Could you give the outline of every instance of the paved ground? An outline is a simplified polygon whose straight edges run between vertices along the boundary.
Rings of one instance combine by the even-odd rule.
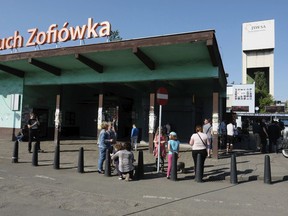
[[[277,154],[273,153],[264,155],[257,152],[241,150],[235,149],[237,169],[238,182],[244,181],[257,180],[263,181],[264,173],[265,157],[269,156],[271,169],[272,182],[284,181],[288,179],[288,159],[284,158],[281,153]],[[60,169],[69,169],[77,171],[80,146],[84,148],[84,172],[96,172],[97,170],[98,149],[95,140],[60,140]],[[204,173],[204,180],[208,181],[223,180],[231,181],[230,180],[231,154],[226,154],[219,150],[219,159],[206,158]],[[184,172],[178,172],[177,177],[179,180],[184,179],[190,179],[194,178],[193,170],[194,168],[190,146],[187,144],[181,144],[179,161],[186,163]],[[144,178],[148,179],[153,177],[154,175],[166,177],[165,173],[157,173],[155,170],[155,159],[152,154],[150,154],[146,143],[140,143],[138,150],[143,151],[144,165]],[[46,152],[38,154],[39,166],[53,166],[55,145],[53,141],[45,141],[41,143],[41,148]],[[12,160],[14,145],[13,141],[0,140],[0,148],[1,150],[0,157]],[[32,154],[28,153],[27,148],[27,142],[21,142],[19,146],[19,163],[32,163]],[[139,152],[134,150],[137,165],[137,162]],[[165,167],[167,167],[167,163],[165,163]]]
[[[264,162],[265,155],[241,150],[236,150],[237,167],[239,184],[231,184],[229,180],[231,160],[230,155],[225,155],[220,152],[220,159],[207,159],[205,166],[205,184],[194,182],[193,165],[190,148],[186,144],[181,145],[181,155],[180,160],[186,163],[186,173],[178,173],[178,182],[167,180],[164,173],[158,173],[153,169],[154,158],[149,152],[146,144],[141,144],[139,149],[143,151],[145,168],[145,174],[143,179],[127,182],[118,180],[116,176],[109,177],[96,173],[97,165],[98,151],[95,140],[68,140],[60,142],[60,170],[53,169],[54,151],[55,147],[53,141],[46,141],[41,143],[41,147],[46,153],[39,153],[39,167],[32,167],[32,155],[27,150],[27,142],[20,143],[19,154],[19,163],[12,163],[12,156],[14,143],[6,140],[0,140],[0,208],[1,216],[27,215],[34,216],[39,215],[46,216],[55,215],[66,216],[83,215],[87,216],[98,215],[166,215],[213,215],[217,216],[230,215],[249,216],[284,215],[288,213],[286,209],[288,193],[287,186],[288,160],[280,154],[269,154],[271,162],[272,185],[263,184]],[[84,148],[85,168],[85,174],[77,173],[78,158],[80,146]],[[135,152],[136,161],[139,153]]]

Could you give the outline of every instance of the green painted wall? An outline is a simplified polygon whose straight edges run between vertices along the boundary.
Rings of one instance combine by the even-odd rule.
[[[4,74],[0,76],[0,127],[7,128],[20,128],[21,122],[21,111],[22,107],[21,105],[23,90],[23,80],[19,78],[9,75]],[[11,107],[11,102],[13,93],[14,94],[19,94],[20,96],[19,106],[19,110],[17,110],[13,111]]]
[[[27,120],[27,115],[31,110],[38,109],[47,109],[49,112],[49,117],[48,122],[49,126],[53,126],[54,124],[54,114],[56,106],[56,96],[58,91],[59,93],[59,87],[57,86],[26,86],[24,87],[23,108],[23,114],[26,118],[23,122],[23,124],[25,124]]]

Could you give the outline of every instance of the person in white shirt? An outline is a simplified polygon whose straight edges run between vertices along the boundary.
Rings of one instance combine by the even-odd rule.
[[[233,150],[234,136],[235,127],[233,123],[231,121],[227,126],[227,144],[226,149],[227,153],[232,151]]]
[[[194,170],[196,175],[197,159],[197,155],[200,154],[201,156],[201,164],[200,166],[202,169],[201,173],[203,174],[204,172],[204,166],[205,160],[207,156],[207,147],[210,143],[210,141],[205,133],[202,132],[202,127],[199,125],[197,125],[196,128],[196,133],[192,134],[189,143],[192,147],[192,156],[194,163]]]

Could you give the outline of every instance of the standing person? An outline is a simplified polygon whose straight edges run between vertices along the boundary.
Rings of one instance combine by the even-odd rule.
[[[165,128],[167,137],[169,138],[170,133],[171,131],[171,127],[170,123],[168,123],[163,127]]]
[[[109,149],[110,151],[111,147],[111,143],[113,142],[113,139],[110,138],[108,130],[109,125],[108,123],[104,121],[101,125],[101,130],[99,134],[98,142],[99,148],[98,168],[98,173],[103,174],[104,174],[103,165],[104,160],[105,162],[106,156],[106,150]]]
[[[33,138],[34,139],[36,140],[36,150],[42,152],[41,148],[40,147],[39,129],[40,121],[39,123],[38,119],[34,113],[30,113],[30,118],[27,123],[27,124],[29,131],[28,151],[30,154],[31,152]]]
[[[197,155],[199,154],[201,155],[201,159],[200,163],[201,163],[200,167],[202,168],[202,175],[204,172],[204,166],[205,160],[207,156],[207,149],[206,151],[207,145],[210,145],[209,140],[206,134],[202,132],[202,127],[199,125],[197,125],[196,128],[196,133],[192,134],[189,143],[192,147],[192,156],[194,163],[194,171],[196,176],[197,162]],[[201,176],[201,180],[203,177],[204,176]]]
[[[117,129],[118,124],[115,116],[114,118],[113,118],[111,123],[115,132],[116,134],[118,129],[118,127]]]
[[[267,128],[266,124],[265,119],[262,119],[260,123],[261,129],[260,133],[261,147],[261,153],[266,153],[267,141],[268,135]]]
[[[136,126],[135,124],[132,125],[131,136],[131,148],[135,150],[136,152],[137,150],[137,144],[138,140],[139,130]]]
[[[207,145],[207,157],[210,158],[211,158],[212,146],[212,130],[211,119],[207,119],[207,117],[204,121],[203,129],[203,133],[207,134],[208,140],[209,138],[209,143],[211,144]]]
[[[156,167],[158,167],[158,149],[160,145],[160,151],[161,169],[163,173],[164,171],[164,160],[166,156],[166,150],[165,145],[167,141],[166,139],[166,135],[164,133],[162,129],[161,128],[159,133],[159,128],[158,128],[155,135],[154,140],[154,148],[153,155],[155,156],[156,160]],[[159,135],[160,137],[160,144],[159,141]]]
[[[132,180],[133,178],[134,164],[133,166],[134,159],[134,155],[131,151],[131,144],[127,142],[127,143],[124,144],[124,149],[118,151],[113,155],[112,156],[112,160],[119,159],[119,169],[121,177],[123,180],[123,175],[125,175],[125,180],[128,181]]]
[[[278,153],[278,149],[277,140],[280,138],[281,134],[281,130],[279,126],[276,121],[273,120],[271,124],[268,126],[268,130],[267,133],[268,131],[269,145],[269,153],[272,153],[273,152],[273,148],[275,145],[275,152]]]
[[[113,139],[112,140],[110,149],[112,154],[113,150],[113,146],[111,145],[115,145],[117,140],[117,134],[113,125],[113,122],[107,124],[109,125],[108,127],[108,131],[107,131],[109,135],[109,139]]]
[[[257,150],[260,150],[261,148],[261,142],[260,135],[261,131],[260,120],[258,119],[256,120],[254,120],[252,127],[255,140],[256,144]]]
[[[180,143],[177,139],[177,134],[174,132],[170,132],[169,136],[168,147],[168,162],[167,175],[167,179],[171,178],[170,177],[171,170],[172,166],[172,161],[173,153],[175,152],[177,154],[176,159],[177,160],[179,152],[179,149]]]
[[[221,143],[220,147],[221,149],[225,149],[227,142],[227,129],[226,120],[222,120],[219,126],[219,134],[221,139]]]
[[[280,118],[279,120],[278,125],[279,125],[281,133],[281,135],[285,135],[283,134],[285,127],[284,123]]]
[[[227,139],[226,152],[228,153],[232,151],[233,150],[234,138],[235,127],[233,123],[232,124],[232,120],[228,125],[227,123]]]

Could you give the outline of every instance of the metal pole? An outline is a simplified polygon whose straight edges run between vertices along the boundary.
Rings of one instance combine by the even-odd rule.
[[[105,171],[104,175],[108,177],[112,176],[111,175],[111,161],[110,150],[108,149],[106,149],[106,153],[105,166]]]
[[[159,105],[159,121],[158,136],[158,154],[157,169],[157,173],[161,172],[160,171],[160,154],[161,138],[161,126],[162,110],[162,105]]]
[[[140,180],[142,178],[144,174],[144,170],[143,157],[143,152],[141,149],[138,154],[138,176]]]
[[[32,165],[34,166],[38,166],[38,152],[37,145],[36,142],[33,146],[33,150],[32,161]]]
[[[79,150],[78,165],[78,173],[84,173],[84,148],[82,147],[81,146]]]
[[[173,181],[177,181],[177,162],[178,154],[175,152],[174,151],[172,157],[172,161],[171,176],[170,174],[171,178],[169,178]]]
[[[58,142],[55,146],[54,158],[54,162],[53,167],[55,169],[60,169],[60,145]]]
[[[18,163],[18,159],[19,145],[19,140],[17,139],[14,144],[14,148],[12,160],[12,163]]]
[[[197,155],[197,162],[196,166],[195,179],[196,182],[203,182],[203,171],[202,156],[199,152]]]
[[[237,170],[236,155],[234,152],[231,156],[231,161],[230,176],[230,183],[234,184],[238,184]]]
[[[269,155],[265,155],[264,168],[264,183],[267,184],[271,184],[271,170],[270,157]]]

